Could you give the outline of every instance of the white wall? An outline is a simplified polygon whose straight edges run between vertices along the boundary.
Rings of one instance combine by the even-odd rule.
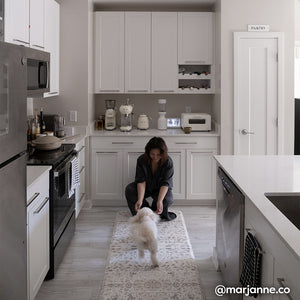
[[[67,125],[88,125],[92,117],[90,109],[93,105],[92,104],[93,95],[89,91],[93,90],[89,83],[92,54],[91,55],[92,43],[92,31],[90,27],[92,23],[90,19],[93,14],[89,12],[93,10],[91,0],[59,0],[56,2],[60,3],[60,95],[56,97],[34,100],[34,107],[43,107],[45,113],[55,114],[60,112],[66,119]],[[69,122],[69,110],[76,110],[78,113],[78,122]]]
[[[266,24],[270,25],[270,31],[279,31],[284,32],[285,44],[285,48],[284,75],[285,79],[284,84],[284,129],[285,133],[284,148],[284,153],[289,154],[293,154],[294,128],[294,85],[293,81],[294,65],[294,7],[294,0],[225,0],[217,0],[217,4],[221,7],[221,62],[222,66],[221,71],[221,144],[221,154],[233,154],[233,57],[233,32],[238,31],[247,31],[247,24]]]

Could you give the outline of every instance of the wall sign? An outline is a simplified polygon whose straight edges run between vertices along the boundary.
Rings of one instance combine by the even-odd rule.
[[[270,27],[269,25],[248,25],[248,31],[269,31]]]

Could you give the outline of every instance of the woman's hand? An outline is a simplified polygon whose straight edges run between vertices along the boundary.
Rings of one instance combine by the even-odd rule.
[[[135,210],[137,211],[141,208],[142,204],[142,201],[137,201],[135,204]]]
[[[160,214],[163,212],[163,205],[162,201],[158,201],[157,204],[157,209],[155,213],[159,215]]]

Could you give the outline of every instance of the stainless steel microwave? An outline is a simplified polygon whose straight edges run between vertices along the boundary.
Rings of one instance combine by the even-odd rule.
[[[30,48],[26,48],[27,55],[26,56],[27,60],[26,65],[27,63],[27,97],[43,97],[43,94],[50,91],[50,53]]]

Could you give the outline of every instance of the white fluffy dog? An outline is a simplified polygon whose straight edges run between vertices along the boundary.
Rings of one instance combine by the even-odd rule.
[[[158,261],[156,256],[157,252],[157,228],[156,224],[159,220],[159,216],[153,212],[149,207],[145,207],[137,211],[136,215],[130,218],[129,222],[131,223],[130,231],[133,239],[137,245],[139,255],[140,259],[144,257],[144,250],[149,250],[151,254],[151,259],[153,266],[158,267]]]

